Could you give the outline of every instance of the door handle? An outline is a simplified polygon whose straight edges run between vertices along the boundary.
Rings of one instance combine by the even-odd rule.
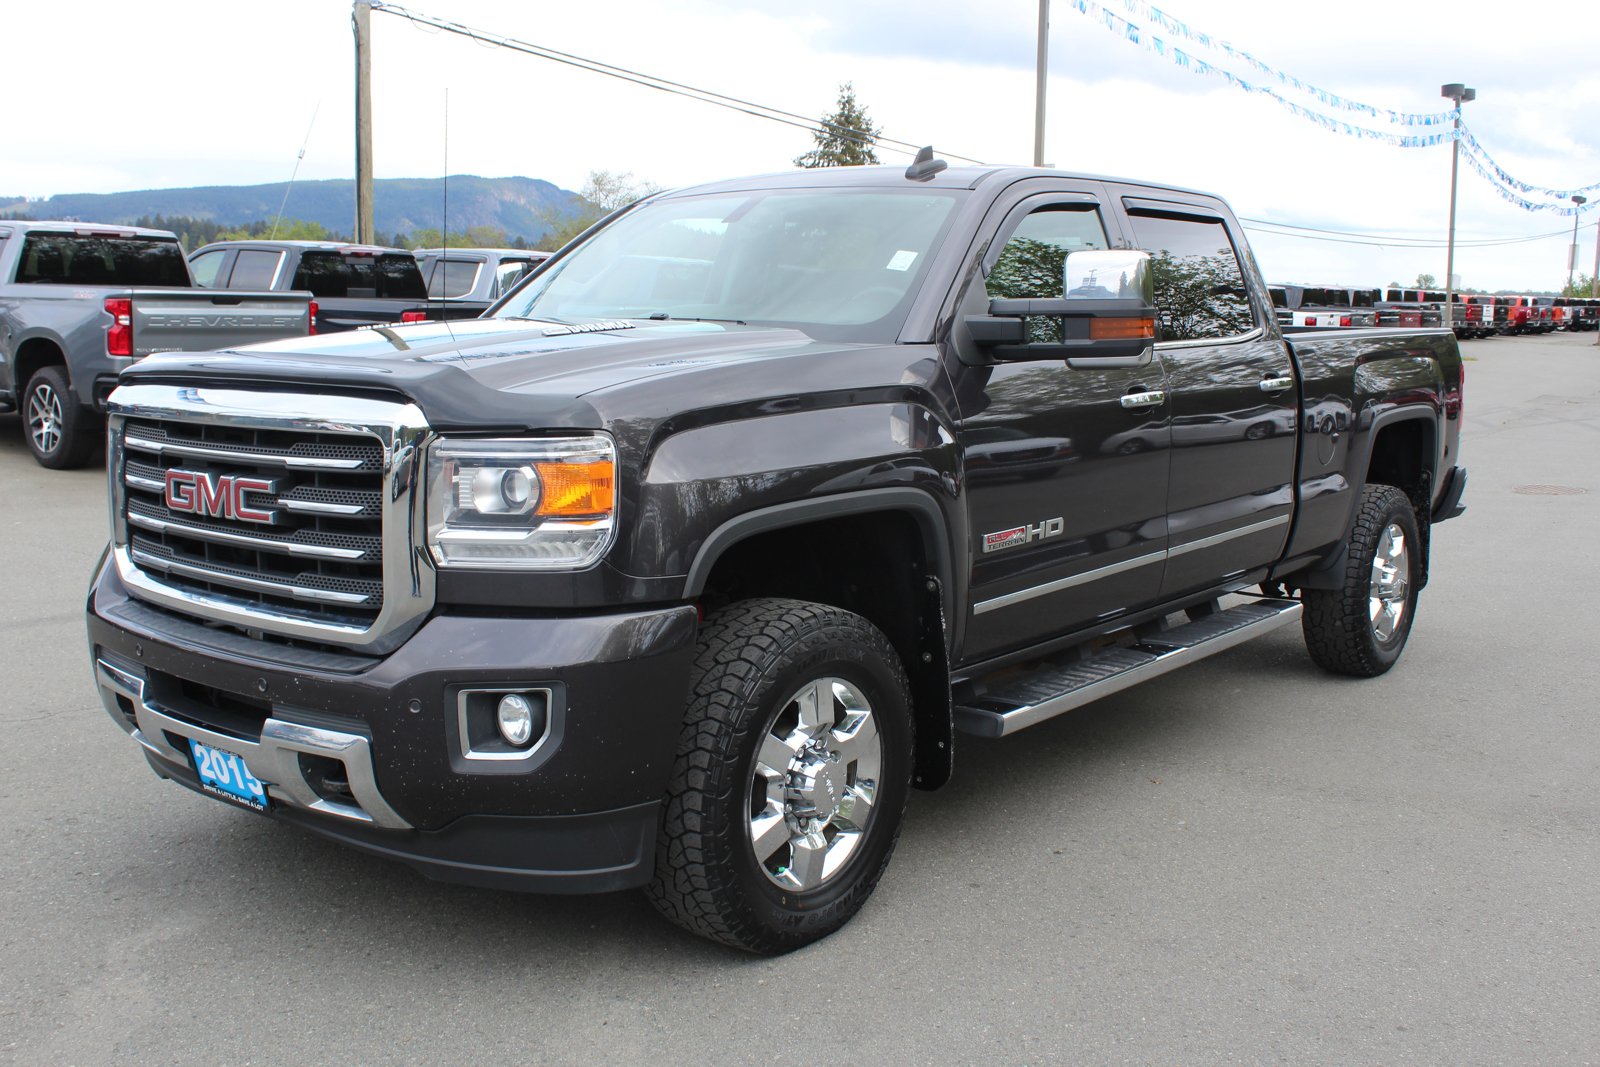
[[[1159,405],[1165,401],[1165,392],[1160,390],[1128,393],[1120,398],[1121,406],[1125,409],[1137,409]]]
[[[1295,380],[1290,376],[1284,377],[1271,377],[1263,379],[1259,385],[1261,391],[1267,393],[1275,393],[1291,388]]]

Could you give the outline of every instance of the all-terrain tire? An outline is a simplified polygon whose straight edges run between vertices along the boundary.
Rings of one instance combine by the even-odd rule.
[[[882,633],[864,618],[839,608],[797,600],[764,598],[737,602],[711,615],[702,626],[684,721],[658,835],[655,875],[646,895],[667,918],[695,934],[751,952],[776,956],[833,933],[857,913],[876,886],[897,841],[911,776],[913,729],[908,681],[897,654]],[[789,869],[757,856],[755,817],[774,792],[792,788],[784,783],[806,780],[793,768],[818,767],[843,788],[846,774],[869,765],[852,757],[836,772],[830,769],[825,739],[799,746],[790,774],[773,774],[771,746],[796,710],[801,693],[843,693],[868,709],[877,742],[867,813],[841,863],[810,889],[781,884]],[[780,828],[777,839],[807,842],[811,839]],[[843,702],[839,722],[862,720]]]
[[[1385,673],[1397,662],[1404,648],[1417,607],[1423,547],[1412,503],[1400,489],[1385,485],[1365,486],[1347,542],[1347,555],[1340,589],[1304,589],[1302,627],[1309,655],[1320,666],[1331,672],[1360,677],[1372,677]],[[1400,563],[1398,567],[1374,564],[1381,552],[1388,563]],[[1395,559],[1397,536],[1403,559]]]

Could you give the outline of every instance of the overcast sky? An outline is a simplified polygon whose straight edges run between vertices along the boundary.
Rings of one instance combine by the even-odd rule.
[[[353,57],[349,0],[174,0],[11,3],[6,13],[7,148],[0,156],[0,197],[287,180],[310,126],[301,179],[353,177]],[[604,0],[585,4],[483,0],[407,0],[413,10],[806,115],[826,112],[847,79],[886,135],[989,162],[1031,161],[1037,0],[816,0],[803,4],[741,4],[725,0]],[[1444,279],[1450,148],[1401,149],[1329,134],[1268,100],[1186,72],[1118,38],[1058,0],[1053,9],[1046,159],[1060,167],[1200,188],[1223,195],[1242,217],[1440,242],[1440,248],[1382,248],[1251,234],[1262,268],[1273,281],[1381,285],[1427,272]],[[621,171],[668,187],[785,167],[811,145],[806,132],[444,34],[425,32],[390,14],[373,14],[376,176],[427,177],[449,173],[535,176],[575,190],[591,170]],[[1174,0],[1156,6],[1290,74],[1357,101],[1410,112],[1444,111],[1439,85],[1462,80],[1480,93],[1465,115],[1481,142],[1518,179],[1561,189],[1600,182],[1600,3],[1453,3],[1446,6],[1353,0],[1330,5]],[[1565,282],[1572,218],[1511,206],[1463,164],[1457,232],[1459,241],[1555,234],[1533,243],[1457,249],[1457,272],[1468,287],[1546,289]],[[1582,215],[1579,269],[1593,271],[1597,212]]]

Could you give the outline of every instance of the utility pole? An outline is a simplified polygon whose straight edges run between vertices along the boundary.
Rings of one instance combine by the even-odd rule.
[[[355,0],[352,20],[356,57],[356,91],[355,110],[356,142],[355,241],[361,244],[374,244],[372,117],[371,68],[370,0]]]
[[[1462,103],[1475,100],[1475,90],[1460,83],[1450,83],[1441,87],[1441,95],[1454,101],[1456,114],[1454,121],[1455,138],[1452,142],[1452,158],[1446,281],[1447,285],[1444,324],[1447,328],[1453,328],[1454,286],[1453,267],[1456,212],[1456,202],[1459,152],[1460,110]]]
[[[1044,153],[1047,72],[1048,60],[1049,0],[1039,0],[1039,14],[1036,67],[1036,104],[1033,166],[1045,167]]]

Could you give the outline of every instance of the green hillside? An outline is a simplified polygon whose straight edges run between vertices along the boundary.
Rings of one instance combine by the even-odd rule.
[[[250,186],[217,186],[101,194],[63,194],[33,200],[0,199],[0,214],[121,224],[152,216],[186,216],[232,227],[275,217],[283,200],[287,182]],[[577,195],[543,180],[521,177],[489,178],[461,174],[448,178],[448,224],[452,233],[480,225],[504,231],[511,240],[521,236],[531,245],[549,229],[546,216],[566,214]],[[442,229],[444,209],[444,180],[434,179],[385,179],[374,181],[375,227],[383,240],[423,228]],[[283,217],[317,222],[337,234],[353,232],[354,183],[351,179],[295,182]]]

